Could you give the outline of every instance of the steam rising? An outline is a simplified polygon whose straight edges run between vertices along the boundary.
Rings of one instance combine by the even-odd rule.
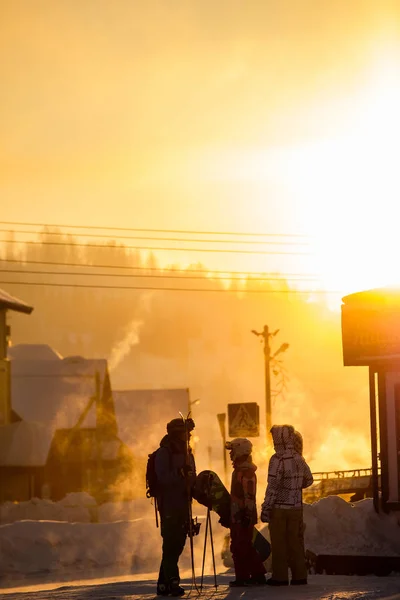
[[[110,372],[116,369],[121,362],[128,354],[133,346],[139,344],[139,330],[143,325],[143,321],[137,320],[135,317],[128,326],[125,334],[123,338],[115,344],[111,351],[108,362]]]

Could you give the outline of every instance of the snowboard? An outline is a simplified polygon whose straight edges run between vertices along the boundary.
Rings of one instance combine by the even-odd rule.
[[[230,494],[216,473],[210,470],[206,470],[199,473],[196,478],[195,487],[195,497],[198,502],[217,513],[220,517],[220,522],[222,526],[229,528],[230,524],[230,515],[231,505]],[[254,526],[252,537],[252,542],[253,546],[263,562],[267,560],[271,552],[271,546],[267,539]]]

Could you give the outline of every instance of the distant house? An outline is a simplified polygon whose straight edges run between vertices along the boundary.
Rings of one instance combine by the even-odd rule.
[[[109,433],[117,434],[117,426],[106,359],[85,359],[79,356],[63,358],[48,346],[30,344],[11,347],[8,353],[11,363],[11,404],[16,418],[26,421],[34,421],[46,424],[54,432],[58,429],[68,429],[74,427],[91,399],[98,395],[97,402],[92,402],[80,426],[86,427],[107,426]]]
[[[109,374],[106,360],[91,360],[80,357],[62,357],[47,345],[21,345],[8,349],[11,366],[11,425],[0,436],[0,476],[3,483],[0,489],[0,500],[22,500],[35,496],[47,495],[56,500],[71,492],[85,490],[101,498],[106,489],[132,467],[132,453],[119,437]]]

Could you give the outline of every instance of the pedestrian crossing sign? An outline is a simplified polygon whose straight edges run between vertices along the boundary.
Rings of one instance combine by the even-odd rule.
[[[234,403],[232,404],[228,404],[228,413],[229,435],[231,437],[259,437],[259,407],[257,403]]]

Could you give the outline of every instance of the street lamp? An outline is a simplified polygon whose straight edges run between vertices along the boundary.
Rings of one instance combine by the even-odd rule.
[[[275,353],[271,355],[270,339],[276,336],[280,330],[278,329],[271,333],[269,332],[269,328],[265,325],[262,332],[258,332],[255,330],[250,330],[254,335],[263,337],[264,347],[265,379],[265,390],[266,412],[266,427],[267,445],[269,442],[269,433],[272,425],[271,406],[271,393],[270,370],[271,362],[280,354],[286,351],[289,347],[289,343],[283,343]]]

